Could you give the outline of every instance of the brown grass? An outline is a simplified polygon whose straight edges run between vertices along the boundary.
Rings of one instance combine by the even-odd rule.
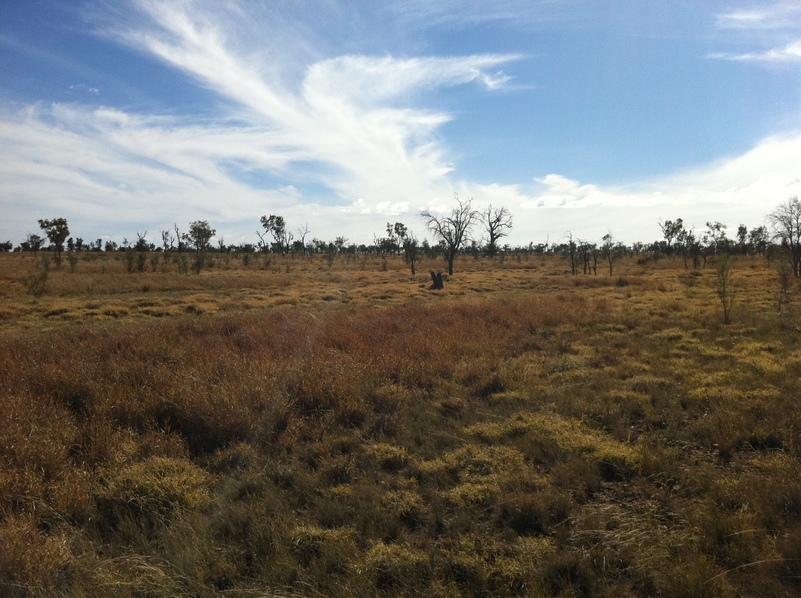
[[[199,275],[178,275],[173,266],[129,275],[113,256],[83,255],[74,271],[50,269],[43,295],[32,295],[25,283],[38,267],[31,256],[0,255],[0,364],[3,414],[0,433],[0,596],[560,595],[615,596],[782,596],[798,594],[801,499],[801,383],[798,284],[779,311],[775,276],[762,261],[742,259],[732,264],[737,296],[730,325],[725,325],[716,297],[714,268],[693,275],[678,261],[617,264],[615,276],[570,276],[557,258],[459,260],[443,291],[428,291],[427,262],[413,278],[401,260],[361,257],[327,264],[322,258],[255,259],[248,267],[232,256]]]

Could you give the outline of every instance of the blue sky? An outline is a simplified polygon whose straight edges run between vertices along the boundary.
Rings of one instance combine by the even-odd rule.
[[[505,205],[515,216],[511,244],[558,242],[567,233],[594,242],[608,232],[624,242],[656,240],[659,220],[679,218],[701,230],[709,220],[726,223],[732,234],[740,223],[758,227],[776,205],[801,192],[801,1],[785,1],[409,0],[390,2],[323,0],[222,1],[159,0],[7,0],[0,5],[0,240],[21,241],[40,218],[66,217],[76,238],[133,239],[144,230],[158,244],[161,230],[206,219],[228,243],[255,242],[261,214],[283,214],[291,231],[307,224],[312,237],[368,242],[389,222],[402,221],[421,238],[427,235],[418,214],[423,209],[448,211],[454,196],[472,197],[476,208]]]

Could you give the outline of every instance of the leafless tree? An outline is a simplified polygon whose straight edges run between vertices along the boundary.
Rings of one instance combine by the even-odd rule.
[[[305,223],[303,226],[298,228],[297,231],[298,235],[298,239],[302,248],[302,250],[305,254],[306,249],[306,245],[305,238],[310,233],[308,223]]]
[[[578,272],[580,256],[577,243],[573,236],[571,231],[567,231],[565,234],[567,238],[567,242],[565,245],[565,249],[564,256],[570,267],[572,275],[576,275]]]
[[[175,237],[177,242],[177,250],[180,255],[185,246],[183,241],[186,233],[181,233],[176,222],[174,226]]]
[[[457,205],[453,208],[448,216],[436,217],[428,208],[420,214],[429,230],[445,244],[445,255],[448,265],[448,274],[453,275],[453,262],[458,252],[467,240],[471,229],[478,217],[478,212],[472,209],[472,199],[461,200],[458,195],[454,195]]]
[[[776,238],[780,240],[782,247],[787,251],[790,263],[795,277],[801,277],[801,202],[797,196],[792,196],[788,201],[776,207],[767,217]]]
[[[488,238],[486,250],[488,255],[492,256],[497,253],[497,243],[500,238],[507,236],[512,227],[512,215],[506,207],[494,208],[490,204],[487,209],[481,213],[481,217],[482,223],[486,231]]]

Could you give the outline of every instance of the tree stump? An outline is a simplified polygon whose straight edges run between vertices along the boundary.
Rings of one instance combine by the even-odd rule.
[[[444,289],[444,286],[442,274],[439,272],[430,271],[431,278],[433,283],[430,289],[435,290]]]

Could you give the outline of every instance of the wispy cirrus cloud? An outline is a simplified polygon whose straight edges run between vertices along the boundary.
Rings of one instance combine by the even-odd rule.
[[[715,27],[721,31],[736,35],[736,39],[740,44],[759,45],[758,49],[746,51],[709,53],[708,58],[733,61],[763,63],[795,62],[801,60],[801,39],[798,34],[801,29],[801,5],[794,0],[769,3],[748,3],[732,10],[715,15]]]
[[[789,43],[784,47],[776,48],[772,48],[765,50],[748,52],[739,54],[727,53],[713,53],[708,55],[709,58],[745,62],[801,62],[801,40]]]
[[[801,20],[801,6],[794,0],[770,3],[758,2],[743,3],[740,8],[717,14],[715,18],[715,25],[721,29],[748,30],[759,30],[763,31],[791,29],[797,26]]]
[[[286,148],[294,159],[328,163],[336,174],[327,176],[323,182],[342,200],[378,201],[387,194],[417,195],[449,171],[436,135],[437,128],[451,118],[448,114],[409,106],[398,106],[408,95],[424,89],[481,82],[489,89],[498,89],[507,80],[498,67],[519,57],[512,55],[484,55],[403,59],[349,55],[323,60],[309,65],[298,88],[289,88],[268,73],[250,66],[246,56],[238,55],[228,42],[229,36],[215,25],[212,17],[196,9],[191,16],[170,4],[146,2],[142,7],[155,26],[122,32],[128,42],[194,77],[233,103],[240,118],[270,130],[269,140],[275,149]]]
[[[552,23],[558,20],[573,20],[581,17],[585,12],[581,3],[569,0],[497,0],[490,2],[483,0],[399,0],[392,3],[390,10],[398,17],[406,21],[413,22],[423,27],[472,25],[486,23],[513,23],[517,26],[522,25],[530,26]]]
[[[499,69],[520,56],[514,55],[397,58],[347,55],[311,62],[295,80],[271,65],[283,60],[282,48],[266,48],[257,60],[237,49],[234,32],[224,25],[238,16],[229,12],[216,19],[217,4],[141,1],[136,13],[117,20],[126,24],[104,32],[192,77],[221,98],[216,115],[204,120],[141,115],[118,109],[56,104],[4,115],[0,137],[8,149],[5,185],[44,196],[61,182],[78,207],[86,202],[136,204],[140,213],[182,212],[185,205],[205,206],[200,212],[228,222],[249,211],[251,218],[263,210],[291,210],[301,202],[311,213],[327,212],[329,224],[337,221],[331,211],[371,215],[376,219],[410,210],[409,197],[425,199],[441,194],[449,196],[453,185],[447,178],[452,169],[437,130],[452,117],[445,112],[418,107],[417,96],[442,87],[473,84],[492,91],[503,87],[511,78]],[[301,197],[292,180],[304,181],[313,191]],[[264,22],[264,34],[269,36],[272,23]]]

